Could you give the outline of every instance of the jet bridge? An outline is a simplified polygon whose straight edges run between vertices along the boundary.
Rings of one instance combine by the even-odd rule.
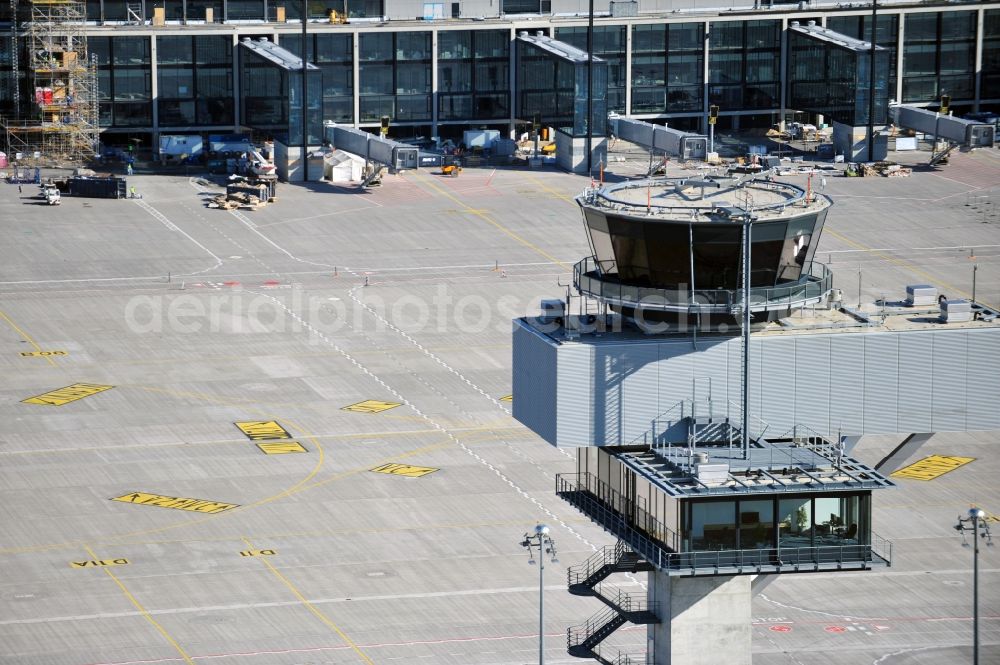
[[[963,147],[977,148],[994,146],[996,127],[991,124],[945,115],[923,108],[901,104],[889,104],[889,116],[897,126],[931,135]]]
[[[324,138],[336,148],[362,157],[369,161],[397,170],[417,169],[419,148],[390,140],[363,130],[327,121],[324,125]]]
[[[692,159],[705,159],[708,151],[708,138],[704,135],[696,134],[613,114],[608,118],[613,135],[649,150],[663,153],[683,160]]]

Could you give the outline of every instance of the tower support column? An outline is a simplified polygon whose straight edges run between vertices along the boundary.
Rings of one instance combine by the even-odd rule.
[[[650,606],[658,602],[660,622],[648,626],[653,661],[659,665],[719,665],[751,665],[751,625],[751,575],[728,576],[684,577],[670,576],[656,570],[649,574],[649,594]]]

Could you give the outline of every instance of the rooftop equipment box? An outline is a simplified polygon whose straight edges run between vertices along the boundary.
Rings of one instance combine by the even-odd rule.
[[[931,306],[937,304],[938,292],[937,288],[930,285],[908,285],[906,288],[907,297],[905,302],[910,306]]]

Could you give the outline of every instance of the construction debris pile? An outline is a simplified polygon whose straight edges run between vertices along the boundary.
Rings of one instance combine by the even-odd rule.
[[[266,176],[257,176],[250,179],[238,179],[227,185],[225,194],[217,195],[207,202],[207,207],[226,210],[241,209],[255,210],[277,200],[276,193],[277,177],[272,175]]]
[[[849,165],[845,175],[849,176],[882,177],[906,177],[910,176],[912,172],[912,168],[902,166],[893,162],[881,161],[865,164]]]

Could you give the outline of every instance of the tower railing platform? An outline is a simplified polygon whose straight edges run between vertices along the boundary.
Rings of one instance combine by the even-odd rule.
[[[852,538],[843,537],[840,544],[800,545],[783,545],[765,548],[683,551],[683,541],[678,534],[651,517],[641,508],[588,473],[557,474],[555,493],[622,541],[633,551],[658,570],[672,576],[701,576],[809,572],[840,570],[862,570],[891,565],[892,542],[870,532],[869,542],[859,542]]]
[[[612,275],[604,274],[596,257],[590,256],[574,265],[573,285],[581,294],[610,304],[655,311],[665,311],[689,313],[709,313],[730,315],[742,306],[742,292],[738,289],[675,289],[639,286],[623,283]],[[761,312],[779,309],[796,309],[822,301],[832,290],[832,273],[824,264],[813,262],[803,267],[801,278],[785,286],[752,287],[749,302],[751,312]]]

